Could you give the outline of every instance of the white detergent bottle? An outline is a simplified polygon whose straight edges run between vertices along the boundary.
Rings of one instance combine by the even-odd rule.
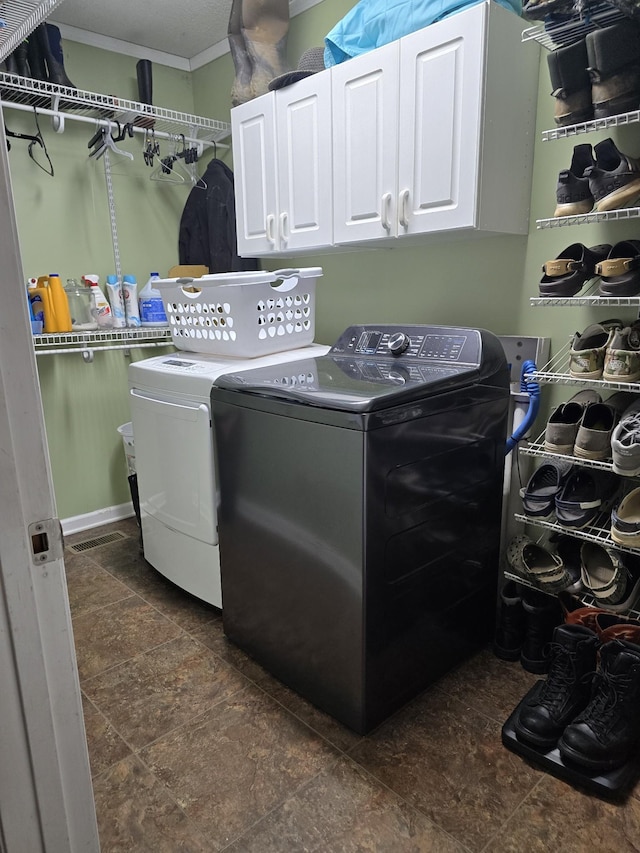
[[[128,327],[139,327],[141,324],[139,312],[137,293],[137,284],[135,276],[129,275],[124,275],[122,289],[125,306],[126,322]]]
[[[139,310],[141,326],[159,326],[168,324],[161,292],[153,286],[154,281],[160,278],[158,272],[152,272],[148,281],[142,290],[139,295]]]
[[[125,307],[121,283],[119,279],[116,275],[107,275],[105,286],[108,298],[111,306],[114,328],[126,328],[126,322]]]

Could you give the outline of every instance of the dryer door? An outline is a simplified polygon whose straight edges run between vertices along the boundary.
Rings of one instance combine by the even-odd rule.
[[[172,529],[209,544],[217,544],[217,524],[215,506],[215,479],[213,445],[209,406],[203,403],[170,401],[154,398],[134,389],[130,391],[135,445],[136,467],[141,510]]]

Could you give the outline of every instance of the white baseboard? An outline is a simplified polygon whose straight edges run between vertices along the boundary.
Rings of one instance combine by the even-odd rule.
[[[88,513],[67,518],[61,520],[62,527],[64,536],[80,532],[126,518],[132,517],[134,514],[133,503],[130,501],[122,504],[101,509]]]

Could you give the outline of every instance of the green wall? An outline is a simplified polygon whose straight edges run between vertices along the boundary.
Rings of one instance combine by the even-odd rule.
[[[485,327],[499,334],[549,335],[556,350],[565,344],[570,334],[602,316],[602,310],[531,308],[528,297],[537,295],[541,264],[575,241],[590,245],[633,237],[640,229],[629,222],[536,231],[535,220],[553,215],[557,173],[569,165],[575,139],[542,143],[539,131],[553,126],[553,109],[545,55],[541,57],[530,236],[475,239],[390,249],[374,249],[266,262],[264,266],[317,265],[324,267],[317,291],[316,339],[330,344],[349,323],[373,321],[450,323]],[[115,427],[128,419],[127,356],[117,353],[97,355],[93,364],[84,364],[78,354],[38,359],[59,516],[65,518],[128,501],[124,454]],[[63,136],[55,136],[43,118],[41,122],[57,174],[52,180],[29,163],[25,149],[15,142],[10,156],[25,276],[57,271],[65,278],[96,271],[103,279],[113,268],[103,171],[87,161],[88,127],[69,125]],[[136,275],[141,286],[152,268],[164,273],[176,260],[178,224],[187,189],[154,185],[140,155],[141,142],[130,141],[136,163],[120,165],[114,178],[123,269]],[[190,75],[154,64],[154,103],[228,122],[233,67],[228,54]],[[137,99],[135,59],[64,42],[68,75],[79,87]],[[288,48],[292,68],[305,48],[320,44],[327,31],[353,4],[336,0],[327,0],[291,20]],[[621,149],[633,155],[640,153],[633,127],[613,131]],[[7,122],[12,129],[32,128],[33,118],[7,110]],[[157,350],[133,350],[133,359],[158,354]],[[567,398],[561,386],[551,390],[555,396]],[[221,150],[218,155],[231,165],[231,154]],[[609,134],[601,133],[587,139],[595,143]]]

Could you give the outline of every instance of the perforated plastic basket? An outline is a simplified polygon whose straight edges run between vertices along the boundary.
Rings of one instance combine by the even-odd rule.
[[[320,267],[295,269],[283,269],[272,272],[244,272],[210,275],[195,279],[185,278],[155,280],[154,285],[162,293],[167,319],[171,329],[173,342],[177,348],[194,352],[242,357],[254,357],[302,347],[313,342],[315,331],[315,281],[323,273]]]

